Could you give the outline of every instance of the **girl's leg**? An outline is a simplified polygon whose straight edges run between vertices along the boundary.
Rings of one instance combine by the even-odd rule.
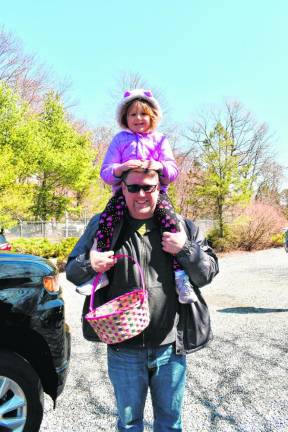
[[[157,220],[164,230],[171,232],[177,232],[180,230],[179,223],[176,213],[172,204],[169,198],[166,194],[162,192],[159,195],[157,203],[154,214],[155,214]],[[179,302],[184,303],[192,303],[197,297],[191,284],[188,276],[185,272],[182,267],[174,257],[173,262],[173,267],[175,275],[176,290],[179,295]]]
[[[113,234],[116,224],[120,222],[124,215],[127,209],[125,200],[121,192],[119,191],[110,199],[104,210],[100,216],[98,229],[95,237],[97,241],[97,250],[102,252],[110,250]]]
[[[180,230],[179,223],[176,213],[172,204],[167,194],[162,192],[159,195],[156,207],[154,213],[161,227],[165,230],[171,232],[177,232]],[[175,271],[182,268],[174,258],[173,263],[173,267]]]

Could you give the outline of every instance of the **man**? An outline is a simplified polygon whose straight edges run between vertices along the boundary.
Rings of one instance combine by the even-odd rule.
[[[108,371],[114,390],[118,413],[118,431],[143,431],[143,412],[148,390],[150,388],[154,414],[154,432],[174,430],[182,432],[181,411],[185,384],[186,366],[186,353],[194,351],[208,343],[210,336],[210,322],[207,308],[198,288],[208,284],[219,270],[216,257],[193,223],[180,217],[181,231],[176,233],[163,232],[153,217],[160,189],[158,172],[151,170],[143,170],[137,169],[126,172],[122,179],[122,189],[128,211],[123,221],[114,233],[112,250],[107,252],[98,252],[93,244],[97,223],[97,215],[91,220],[86,230],[69,257],[66,271],[68,279],[78,285],[97,272],[108,272],[109,286],[98,290],[105,293],[105,302],[123,293],[123,286],[127,292],[139,284],[133,263],[113,259],[114,254],[127,254],[137,259],[144,271],[145,282],[149,295],[150,324],[140,335],[116,345],[107,346]],[[173,269],[173,255],[177,259],[189,276],[198,298],[195,304],[180,304],[176,293]],[[200,309],[207,313],[199,319]]]

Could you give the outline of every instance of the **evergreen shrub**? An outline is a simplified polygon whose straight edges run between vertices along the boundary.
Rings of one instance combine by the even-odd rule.
[[[52,258],[56,258],[56,264],[59,271],[63,271],[65,267],[66,261],[69,254],[78,240],[79,239],[74,237],[70,237],[62,240],[58,242],[52,242],[45,238],[21,238],[13,240],[12,244],[12,248],[11,252],[26,254],[30,254],[40,256],[47,259]]]

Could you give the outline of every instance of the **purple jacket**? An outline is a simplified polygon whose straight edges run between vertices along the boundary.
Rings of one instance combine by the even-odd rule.
[[[161,189],[166,193],[168,186],[166,185],[173,181],[177,178],[179,172],[169,143],[166,137],[162,134],[158,132],[145,133],[145,134],[134,133],[128,130],[124,130],[115,135],[108,149],[101,168],[100,175],[105,182],[111,185],[114,193],[119,188],[120,183],[119,179],[113,175],[113,170],[118,167],[121,163],[134,159],[141,160],[152,160],[159,161],[163,164],[163,169],[160,181],[161,181]]]

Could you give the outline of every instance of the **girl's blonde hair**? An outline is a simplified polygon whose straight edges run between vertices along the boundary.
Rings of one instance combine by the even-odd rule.
[[[130,108],[131,108],[133,104],[137,104],[137,107],[150,117],[150,129],[154,131],[157,127],[160,117],[159,112],[150,104],[145,100],[140,98],[139,99],[135,99],[124,105],[120,111],[119,115],[120,123],[121,127],[126,128],[128,128],[127,117],[128,112]]]

